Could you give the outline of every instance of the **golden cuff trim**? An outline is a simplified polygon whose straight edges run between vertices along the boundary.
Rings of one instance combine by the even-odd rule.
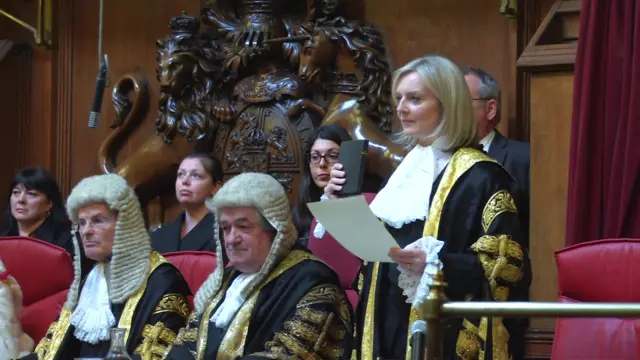
[[[186,299],[182,295],[178,294],[165,294],[160,301],[154,310],[152,315],[167,312],[173,312],[178,314],[185,319],[190,315],[189,306]]]
[[[484,235],[477,240],[471,247],[476,253],[487,253],[493,256],[506,256],[521,261],[524,259],[523,252],[519,244],[511,239],[509,235],[502,235],[496,236],[488,235]]]
[[[505,190],[500,190],[491,196],[483,210],[482,217],[482,225],[485,232],[488,232],[489,229],[494,220],[502,213],[507,212],[517,213],[517,208],[511,194]]]
[[[183,328],[181,329],[180,329],[178,334],[174,342],[175,345],[181,345],[185,342],[196,342],[198,338],[198,329],[196,328]]]
[[[310,290],[299,302],[297,306],[298,309],[304,309],[316,304],[330,304],[336,311],[336,313],[340,315],[340,320],[345,327],[351,332],[351,315],[349,310],[351,305],[338,287],[334,285],[320,285]]]
[[[165,327],[165,326],[161,321],[152,326],[147,324],[144,328],[142,333],[143,339],[142,343],[136,348],[134,353],[141,355],[142,360],[151,360],[160,359],[164,356],[169,345],[173,344],[176,338],[176,334],[171,330]]]
[[[472,330],[465,328],[459,332],[458,338],[456,344],[456,352],[459,357],[463,360],[478,360],[481,347],[480,341],[478,335]]]

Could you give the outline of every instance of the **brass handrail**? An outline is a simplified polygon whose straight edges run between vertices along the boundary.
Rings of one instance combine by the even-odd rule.
[[[33,33],[35,44],[41,44],[52,45],[53,31],[53,0],[38,0],[37,21],[36,27],[21,19],[5,10],[0,7],[0,14],[15,22]]]
[[[516,317],[636,317],[640,317],[640,303],[568,303],[544,302],[446,302],[444,291],[445,286],[443,273],[440,269],[435,276],[428,295],[419,310],[422,318],[427,322],[426,360],[437,360],[442,359],[442,319],[446,317],[481,316]]]

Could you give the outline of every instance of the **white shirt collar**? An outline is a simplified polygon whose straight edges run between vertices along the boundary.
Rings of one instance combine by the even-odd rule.
[[[483,150],[487,153],[488,153],[491,145],[496,133],[495,130],[493,130],[483,138],[480,140],[480,144],[483,146]]]
[[[410,151],[392,175],[384,188],[379,192],[370,206],[373,213],[379,218],[394,228],[400,228],[404,225],[417,220],[426,220],[428,216],[432,188],[436,178],[446,167],[452,155],[451,153],[440,149],[437,143],[445,143],[439,139],[431,146],[425,147],[418,145]]]

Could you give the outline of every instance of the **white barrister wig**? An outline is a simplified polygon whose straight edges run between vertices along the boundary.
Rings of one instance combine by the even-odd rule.
[[[115,174],[107,174],[88,177],[82,180],[75,186],[67,200],[67,212],[72,222],[77,224],[79,210],[89,205],[104,203],[118,214],[115,230],[111,261],[105,265],[105,274],[107,279],[109,298],[112,303],[122,304],[140,288],[144,285],[150,264],[151,247],[150,238],[145,225],[140,203],[133,189],[129,186],[124,178]],[[81,275],[79,243],[74,231],[73,241],[75,249],[74,263],[75,277],[69,292],[65,306],[68,310],[73,310],[78,300]]]
[[[259,285],[288,253],[295,244],[298,234],[292,222],[289,204],[284,188],[277,180],[268,174],[258,173],[243,173],[234,177],[225,183],[213,198],[207,202],[207,206],[214,215],[214,233],[217,240],[216,250],[219,261],[215,270],[202,285],[196,294],[194,301],[197,314],[201,315],[210,300],[220,288],[224,271],[223,256],[223,240],[219,232],[219,217],[220,209],[232,207],[248,207],[255,208],[273,227],[277,232],[274,238],[268,257],[259,272],[242,288],[242,297],[246,298],[255,287]]]

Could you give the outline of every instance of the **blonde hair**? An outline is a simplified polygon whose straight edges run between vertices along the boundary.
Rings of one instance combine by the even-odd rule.
[[[463,75],[458,66],[448,59],[437,55],[429,55],[413,60],[396,71],[393,76],[392,95],[397,107],[396,90],[399,82],[405,75],[416,73],[420,76],[424,83],[435,95],[439,101],[441,109],[441,117],[440,130],[436,136],[447,141],[438,141],[442,150],[453,150],[465,147],[472,147],[477,145],[476,125],[470,92]],[[419,139],[415,137],[405,135],[401,132],[395,136],[395,141],[411,148],[415,146]]]

